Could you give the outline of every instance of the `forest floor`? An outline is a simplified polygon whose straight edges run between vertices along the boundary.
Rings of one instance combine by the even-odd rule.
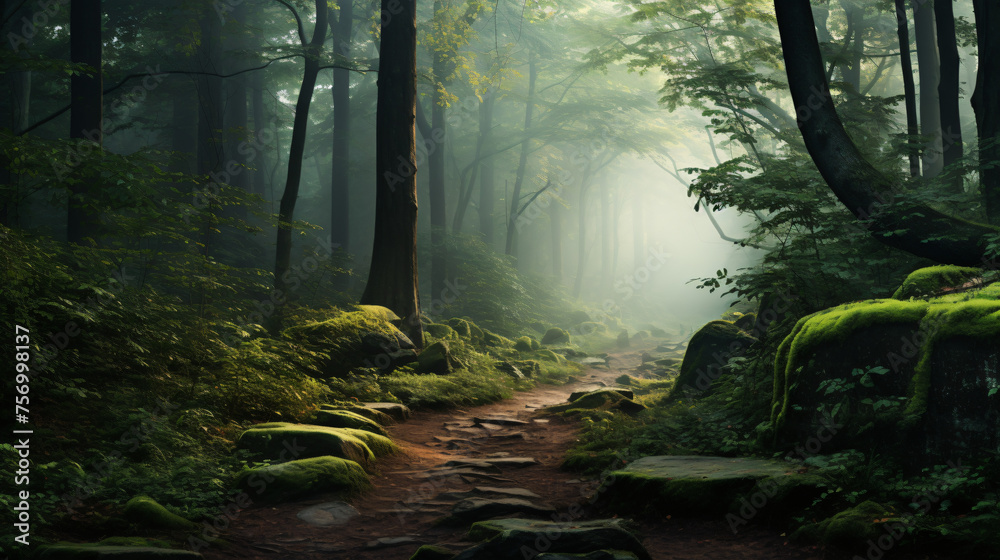
[[[336,526],[313,526],[296,517],[303,509],[337,499],[321,495],[291,503],[251,508],[241,512],[222,536],[229,544],[212,546],[201,551],[207,559],[326,559],[407,560],[421,544],[437,544],[460,551],[475,544],[463,541],[468,525],[444,526],[435,523],[449,514],[456,500],[439,499],[441,493],[469,491],[480,486],[528,489],[562,514],[575,502],[583,505],[583,519],[601,517],[588,509],[588,497],[598,488],[598,478],[581,478],[581,474],[559,469],[565,453],[577,436],[578,420],[539,416],[539,408],[565,402],[570,393],[602,382],[613,387],[615,378],[640,363],[641,349],[611,354],[608,368],[585,369],[578,381],[562,386],[542,386],[490,405],[447,411],[417,411],[407,422],[391,427],[391,436],[404,451],[379,462],[373,490],[350,502],[360,514]],[[781,531],[761,526],[746,526],[735,535],[723,517],[636,517],[642,541],[654,560],[818,559],[851,558],[849,554],[789,543]],[[429,472],[452,460],[490,457],[532,457],[540,463],[522,468],[503,469],[494,480],[453,475],[439,477]],[[473,427],[473,418],[502,417],[525,421],[524,425]],[[377,539],[396,539],[376,545]]]

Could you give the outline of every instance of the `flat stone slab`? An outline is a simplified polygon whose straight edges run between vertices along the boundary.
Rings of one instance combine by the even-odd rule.
[[[335,501],[315,505],[304,509],[297,513],[298,518],[313,526],[335,526],[344,524],[361,513],[349,504],[342,501]]]
[[[513,514],[533,516],[550,516],[556,512],[555,508],[548,504],[535,503],[522,498],[497,498],[478,497],[463,499],[454,505],[451,517],[444,521],[450,524],[457,524],[475,522]]]
[[[502,477],[496,476],[492,474],[481,472],[471,469],[444,469],[419,473],[415,476],[418,478],[446,478],[454,476],[465,478],[488,480],[492,482],[513,482],[512,480]]]
[[[529,490],[521,488],[508,488],[496,487],[476,486],[472,490],[463,492],[453,491],[440,494],[437,498],[458,500],[476,497],[491,496],[500,496],[527,499],[540,499],[540,496]]]
[[[525,432],[509,432],[511,433],[491,434],[490,439],[499,439],[503,440],[507,439],[511,440],[518,439],[527,439]]]
[[[515,418],[495,416],[481,418],[477,417],[472,420],[476,425],[485,423],[506,426],[520,426],[529,425],[528,421],[519,420]]]
[[[536,459],[528,457],[487,457],[479,459],[463,458],[451,460],[444,464],[445,467],[456,468],[471,468],[483,470],[501,469],[506,468],[522,468],[538,464],[540,463]]]
[[[64,545],[50,545],[39,548],[32,558],[48,560],[81,560],[100,559],[133,560],[161,559],[168,560],[191,560],[204,558],[201,554],[188,550],[149,547],[117,546],[105,546],[90,544],[82,544]]]
[[[444,463],[443,467],[452,468],[473,469],[486,472],[496,473],[500,473],[501,469],[490,461],[471,459],[456,459]]]
[[[409,536],[402,536],[400,537],[382,537],[367,543],[366,548],[371,549],[378,549],[413,544],[422,544],[425,542],[417,538]]]
[[[623,469],[612,473],[613,484],[606,485],[600,496],[612,509],[627,511],[650,508],[676,513],[718,513],[732,510],[734,505],[739,508],[738,500],[762,491],[766,495],[770,512],[777,512],[778,504],[788,499],[801,500],[811,499],[811,493],[825,482],[818,473],[799,473],[797,466],[783,461],[751,458],[734,458],[703,456],[652,456],[638,459]]]
[[[635,536],[624,528],[621,519],[607,519],[562,523],[515,518],[475,522],[469,532],[469,539],[486,541],[458,554],[453,560],[473,560],[499,558],[522,558],[522,547],[536,551],[539,542],[547,545],[546,554],[589,554],[595,551],[610,550],[629,552],[640,560],[651,560],[650,555]]]

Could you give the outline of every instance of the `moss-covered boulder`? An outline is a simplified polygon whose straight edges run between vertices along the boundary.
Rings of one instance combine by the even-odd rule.
[[[941,265],[918,269],[907,276],[903,283],[892,295],[892,299],[904,300],[912,298],[922,298],[939,294],[959,287],[982,276],[982,272],[979,268],[963,267],[951,265]]]
[[[885,454],[903,454],[913,466],[942,462],[954,457],[990,456],[1000,451],[1000,285],[994,284],[973,292],[902,301],[892,299],[857,302],[824,310],[801,319],[776,352],[770,436],[778,447],[793,446],[822,435],[824,453],[850,448],[874,448]]]
[[[528,352],[541,348],[540,343],[536,340],[529,336],[522,336],[517,339],[514,344],[515,349],[521,352]]]
[[[737,529],[766,509],[767,515],[772,516],[796,512],[809,505],[822,491],[827,482],[821,475],[813,473],[800,473],[795,466],[783,461],[748,458],[735,458],[700,456],[648,456],[634,461],[621,470],[614,471],[600,493],[601,501],[613,512],[635,512],[636,508],[674,515],[707,513],[725,515],[730,525]]]
[[[496,362],[495,367],[498,371],[502,372],[515,379],[526,379],[524,373],[515,365],[508,361],[499,361],[501,362]]]
[[[535,377],[541,374],[541,367],[539,362],[535,360],[514,360],[510,362],[519,369],[522,373],[528,377]]]
[[[393,418],[397,422],[405,422],[410,416],[411,412],[409,408],[401,403],[383,402],[364,402],[363,407],[383,413]]]
[[[820,522],[807,524],[800,528],[792,535],[793,539],[832,545],[851,551],[858,552],[862,551],[873,543],[878,544],[880,537],[884,542],[888,536],[888,546],[882,550],[888,550],[900,538],[907,533],[907,519],[901,519],[899,513],[892,508],[873,501],[867,501],[848,509]]]
[[[420,354],[417,361],[417,371],[421,373],[436,374],[448,374],[460,369],[464,369],[465,365],[452,354],[450,347],[447,341],[442,340],[434,343],[426,347]]]
[[[346,495],[356,494],[370,487],[370,481],[364,469],[356,462],[338,457],[330,456],[320,456],[250,469],[242,473],[237,481],[237,487],[247,492],[253,500],[272,503],[328,492],[337,492]]]
[[[581,323],[574,328],[575,332],[577,332],[581,335],[585,336],[593,334],[607,334],[609,328],[604,324],[599,322],[589,321]]]
[[[387,307],[375,305],[357,305],[358,309],[379,319],[386,322],[392,323],[398,326],[398,322],[402,320],[397,314]]]
[[[201,554],[188,550],[183,550],[143,546],[131,546],[88,544],[73,544],[62,543],[51,545],[40,546],[30,558],[41,560],[104,560],[191,560],[204,558]]]
[[[481,343],[485,335],[485,331],[470,320],[463,318],[451,318],[446,321],[457,333],[461,337],[468,339],[475,343]]]
[[[568,402],[571,403],[583,397],[595,392],[608,391],[613,391],[618,393],[628,399],[635,399],[633,390],[625,388],[612,387],[614,388],[602,389],[600,388],[574,392],[569,395]]]
[[[729,321],[717,320],[705,325],[693,335],[687,347],[676,383],[670,395],[671,398],[697,398],[711,393],[714,382],[722,375],[722,367],[726,365],[729,359],[742,356],[756,340]]]
[[[539,359],[559,364],[560,363],[564,363],[565,359],[551,350],[547,349],[537,349],[534,353]]]
[[[312,321],[285,329],[282,336],[315,351],[330,356],[320,360],[315,375],[322,377],[340,377],[346,375],[353,369],[364,367],[374,367],[389,369],[414,361],[416,357],[413,343],[386,318],[384,313],[376,313],[369,310],[342,313],[323,321]]]
[[[512,518],[475,522],[467,535],[470,541],[486,541],[455,556],[453,560],[472,560],[522,558],[524,550],[537,551],[543,550],[548,554],[588,554],[603,550],[618,550],[630,553],[642,560],[650,560],[650,555],[633,533],[626,529],[624,523],[618,519],[601,519],[584,521],[558,522]],[[579,516],[571,505],[568,516]],[[576,510],[582,509],[577,505]]]
[[[432,323],[424,326],[424,331],[432,337],[436,339],[447,339],[454,340],[458,338],[459,334],[450,326],[446,324]]]
[[[409,560],[450,560],[457,554],[450,549],[434,545],[424,545],[419,547],[415,553],[411,556]]]
[[[382,426],[387,426],[395,424],[396,420],[390,415],[378,409],[356,404],[325,404],[320,404],[320,410],[333,411],[342,410],[351,412],[373,421]],[[386,403],[389,404],[397,404],[395,403]]]
[[[635,414],[645,409],[645,406],[630,399],[621,392],[626,390],[605,389],[586,393],[578,396],[570,402],[565,404],[547,407],[543,410],[548,413],[571,413],[575,411],[602,410],[617,410],[630,414]]]
[[[127,521],[152,529],[179,531],[189,530],[196,527],[195,523],[173,513],[148,496],[136,496],[127,502],[122,511],[122,515]]]
[[[322,456],[332,456],[350,460],[368,466],[375,458],[393,453],[399,449],[389,438],[370,432],[348,428],[334,428],[303,424],[277,423],[259,424],[244,432],[237,441],[237,447],[248,450],[257,456],[275,461],[283,461]]]
[[[570,335],[568,331],[557,327],[553,327],[546,331],[541,340],[541,343],[546,345],[561,344],[570,342]]]
[[[483,345],[488,347],[499,348],[511,348],[515,345],[513,341],[503,336],[484,329],[483,340]]]
[[[338,428],[351,428],[370,432],[384,436],[388,436],[384,428],[379,423],[364,416],[356,412],[345,410],[318,410],[310,419],[307,423],[322,426]]]
[[[630,338],[627,330],[622,330],[617,337],[616,342],[617,348],[622,349],[629,348],[630,344]]]

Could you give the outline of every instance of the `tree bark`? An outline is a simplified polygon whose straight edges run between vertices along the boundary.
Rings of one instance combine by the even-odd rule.
[[[248,98],[247,75],[243,73],[225,79],[226,96],[224,106],[224,123],[225,127],[224,144],[224,170],[228,177],[227,181],[229,185],[246,192],[250,191],[249,173],[245,170],[248,163],[245,157],[239,153],[239,145],[248,140]],[[248,65],[242,52],[249,47],[244,30],[247,22],[247,3],[234,6],[232,13],[232,23],[237,29],[230,31],[227,42],[227,73],[233,73]],[[246,207],[240,204],[235,210],[235,216],[246,217]],[[236,163],[237,173],[228,173],[230,162]]]
[[[373,253],[367,284],[360,303],[386,306],[404,319],[402,329],[418,347],[423,347],[423,335],[419,316],[417,263],[416,258],[417,206],[415,147],[416,75],[416,0],[381,0],[382,22],[376,117],[376,208]]]
[[[527,158],[532,143],[528,136],[531,126],[534,107],[534,97],[537,74],[537,66],[534,53],[529,51],[529,76],[527,98],[524,123],[524,130],[525,138],[521,146],[520,156],[510,206],[510,218],[507,227],[505,249],[505,254],[517,258],[515,247],[515,240],[517,232],[516,224],[520,195],[526,170]]]
[[[634,267],[638,268],[645,261],[645,237],[643,199],[637,190],[633,195],[632,218],[633,230],[634,254],[633,258],[634,262]]]
[[[75,74],[70,78],[71,100],[70,138],[83,139],[96,145],[98,150],[103,150],[103,84],[102,61],[102,12],[100,0],[75,0],[70,7],[70,48],[72,62],[85,64],[94,70],[95,74]],[[96,219],[86,206],[91,181],[89,177],[84,177],[70,187],[71,196],[68,204],[67,223],[67,242],[79,244],[83,239],[96,233]]]
[[[326,36],[328,11],[325,0],[316,0],[316,25],[311,41],[305,45],[305,60],[303,78],[296,104],[289,155],[285,188],[279,206],[275,267],[275,293],[277,298],[290,298],[290,286],[298,284],[296,280],[293,284],[290,265],[292,242],[292,224],[300,185],[309,111],[319,69],[320,57]],[[276,314],[276,319],[272,331],[280,328],[280,314]]]
[[[916,97],[910,50],[908,18],[904,0],[895,0],[895,4],[897,23],[897,33],[900,50],[901,68],[904,87],[905,108],[907,123],[907,148],[910,173],[912,177],[920,177],[920,158],[913,145],[914,140],[919,134],[919,127],[917,117]]]
[[[447,219],[445,185],[445,147],[447,129],[443,93],[444,83],[451,71],[444,57],[445,53],[435,48],[432,53],[433,92],[431,98],[431,136],[435,142],[434,148],[428,155],[428,168],[431,238],[431,295],[438,298],[444,289],[447,276],[447,253],[445,243],[447,232]],[[444,17],[444,8],[442,0],[435,0],[433,6],[435,19]]]
[[[996,33],[1000,26],[1000,6],[990,0],[973,0],[975,13],[978,42],[979,67],[976,87],[972,99],[972,106],[976,114],[980,153],[979,157],[981,190],[988,220],[991,224],[1000,225],[1000,69],[997,64],[1000,59],[1000,36]]]
[[[480,233],[485,244],[492,249],[495,243],[494,218],[495,204],[495,171],[492,158],[483,161],[480,168],[479,191],[479,223]],[[487,92],[479,108],[479,134],[484,148],[489,149],[492,137],[493,115],[495,101],[494,92]]]
[[[583,277],[585,272],[586,250],[586,234],[588,230],[586,216],[586,195],[589,188],[591,179],[590,175],[591,161],[588,159],[586,168],[582,179],[578,204],[578,223],[577,258],[577,273],[574,282],[573,296],[579,298],[582,291]]]
[[[223,122],[222,95],[223,80],[219,77],[207,74],[200,74],[197,79],[199,104],[197,166],[199,175],[204,176],[205,184],[203,188],[208,193],[215,191],[211,187],[222,168],[223,160],[223,140],[222,136]],[[203,11],[200,21],[200,65],[203,72],[215,72],[219,69],[221,50],[220,46],[221,23],[215,10],[210,7]],[[213,233],[215,229],[215,203],[210,196],[198,197],[209,202],[202,233],[202,254],[207,255],[211,252]]]
[[[601,211],[601,284],[600,289],[603,291],[610,291],[611,284],[612,250],[612,204],[609,187],[606,183],[599,192],[600,205]]]
[[[960,60],[957,44],[955,23],[952,0],[935,0],[934,5],[938,47],[940,55],[940,73],[939,94],[942,134],[943,166],[947,168],[959,162],[963,155],[963,142],[959,106],[960,92]],[[963,176],[957,169],[952,169],[948,177],[951,188],[957,193],[963,192]]]
[[[941,154],[942,150],[941,133],[941,107],[938,95],[938,86],[940,79],[940,72],[934,16],[934,9],[931,3],[925,0],[913,0],[916,43],[920,84],[920,119],[921,135],[926,139],[922,160],[924,177],[935,177],[940,174],[943,167]]]
[[[251,86],[253,127],[255,140],[260,142],[262,138],[262,131],[266,129],[264,101],[264,76],[262,71],[253,72]],[[258,150],[255,155],[254,169],[251,175],[252,192],[268,199],[268,193],[270,185],[269,177],[266,169],[269,156],[266,150],[270,146],[263,146],[265,150]]]
[[[563,269],[562,258],[562,212],[563,208],[560,201],[554,200],[549,207],[551,243],[551,256],[553,272],[554,277],[557,284],[562,282],[562,273]]]
[[[979,267],[985,258],[985,236],[997,234],[1000,229],[951,217],[925,206],[904,202],[889,205],[898,186],[865,160],[847,134],[832,102],[817,39],[811,10],[808,2],[801,0],[774,0],[791,95],[798,112],[799,125],[807,148],[819,171],[842,204],[864,223],[875,239],[890,246],[942,263]]]
[[[333,70],[333,82],[332,91],[334,124],[332,146],[331,223],[331,241],[345,251],[350,252],[350,141],[351,137],[350,124],[350,70],[337,68]],[[338,0],[339,18],[335,25],[331,23],[336,52],[346,58],[351,55],[351,37],[353,26],[353,0]]]

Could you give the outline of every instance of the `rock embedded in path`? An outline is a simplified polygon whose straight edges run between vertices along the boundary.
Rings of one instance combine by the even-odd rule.
[[[635,414],[645,409],[645,406],[630,399],[613,389],[605,389],[587,393],[566,404],[547,407],[545,411],[551,413],[567,412],[574,409],[599,410],[619,410],[628,414]]]
[[[477,478],[494,482],[501,482],[508,483],[513,481],[509,479],[491,474],[478,471],[471,469],[465,469],[456,468],[452,469],[445,469],[421,472],[416,475],[417,478],[439,478],[460,477],[464,480]]]
[[[378,411],[388,415],[397,422],[405,422],[410,416],[411,412],[409,408],[402,404],[385,402],[367,402],[362,403],[364,407]]]
[[[556,513],[555,508],[548,504],[535,503],[522,498],[499,498],[475,497],[462,500],[455,504],[450,517],[442,521],[447,524],[465,524],[513,514],[546,517]]]
[[[586,554],[603,550],[618,550],[632,553],[641,560],[651,560],[650,555],[635,536],[624,528],[621,519],[606,519],[563,523],[514,518],[475,522],[468,533],[471,540],[485,540],[485,542],[459,553],[453,560],[482,560],[498,558],[523,558],[523,550],[551,553],[581,553]]]
[[[529,490],[521,488],[488,487],[484,486],[478,486],[469,491],[463,492],[446,492],[439,495],[438,498],[443,499],[453,499],[458,500],[476,497],[490,496],[494,497],[498,496],[528,499],[540,499],[540,496]]]
[[[528,457],[488,457],[480,459],[471,459],[467,458],[450,460],[444,465],[448,467],[486,469],[493,468],[522,468],[538,464],[540,463],[536,459]]]
[[[348,503],[341,501],[334,502],[327,502],[308,507],[298,512],[297,517],[309,524],[315,526],[332,526],[343,525],[361,513]]]
[[[412,536],[403,536],[399,537],[382,537],[367,543],[366,548],[371,549],[378,549],[411,544],[422,544],[424,541]]]
[[[349,428],[358,429],[378,434],[384,436],[388,435],[382,426],[375,421],[352,411],[342,410],[321,410],[315,413],[308,423],[322,426],[340,428]]]
[[[31,558],[42,560],[100,560],[104,559],[115,560],[193,560],[204,558],[201,554],[188,550],[184,550],[139,546],[110,546],[94,544],[59,544],[40,546]]]
[[[496,416],[482,418],[477,417],[472,420],[476,424],[490,424],[510,426],[520,426],[529,425],[528,421],[519,420],[515,418]]]
[[[455,552],[447,548],[431,545],[424,545],[417,549],[417,551],[411,556],[409,560],[449,560],[455,556]]]
[[[389,438],[370,432],[348,428],[334,428],[305,424],[295,424],[276,422],[256,425],[245,431],[237,441],[237,447],[248,450],[255,455],[276,461],[281,461],[322,456],[332,456],[350,460],[366,466],[375,459],[398,451],[398,447]]]
[[[671,514],[690,513],[696,514],[707,513],[715,514],[738,511],[747,503],[756,510],[761,502],[766,502],[768,515],[777,515],[784,511],[807,507],[821,491],[827,480],[815,473],[799,473],[797,466],[783,461],[749,458],[733,458],[702,456],[651,456],[641,458],[610,475],[615,482],[604,487],[600,494],[602,502],[613,511],[628,512],[649,509]],[[746,517],[754,517],[751,512]]]
[[[608,366],[607,360],[603,358],[591,357],[583,358],[578,362],[582,365],[597,368],[607,368]]]
[[[584,554],[582,553],[543,553],[535,556],[533,560],[638,560],[638,557],[630,552],[617,550],[600,550]]]
[[[397,421],[391,416],[378,410],[359,405],[322,404],[318,407],[323,411],[348,411],[357,414],[375,422],[382,426],[394,425]],[[388,404],[396,404],[394,403],[385,403]]]
[[[584,390],[571,393],[567,402],[572,402],[590,393],[602,390],[604,389],[600,387],[593,388],[584,388]],[[608,389],[620,394],[628,399],[634,399],[634,394],[631,389],[621,388],[616,388]]]

